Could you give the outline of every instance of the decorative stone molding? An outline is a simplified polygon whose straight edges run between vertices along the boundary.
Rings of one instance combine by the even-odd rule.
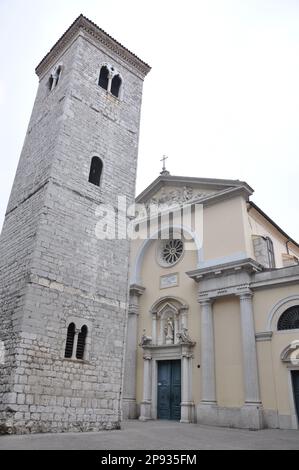
[[[246,199],[253,194],[253,189],[245,182],[237,180],[231,180],[204,178],[185,177],[168,175],[161,175],[137,197],[137,203],[145,203],[154,197],[161,190],[163,186],[181,187],[183,192],[184,187],[189,188],[191,185],[197,188],[201,188],[200,194],[205,194],[207,189],[209,194],[205,199],[207,204],[211,198],[211,200],[222,200],[232,196],[233,195],[242,194]],[[193,198],[192,203],[197,202],[197,199]]]
[[[179,343],[178,333],[183,333],[188,328],[187,319],[188,306],[180,299],[175,297],[168,296],[161,298],[154,304],[150,310],[150,313],[152,317],[152,345],[163,345],[167,344],[168,346]]]
[[[202,249],[202,242],[196,233],[192,231],[191,227],[179,225],[173,225],[171,226],[167,225],[162,227],[158,230],[155,233],[151,234],[151,238],[145,239],[139,248],[133,265],[131,271],[131,284],[142,284],[141,274],[144,257],[146,253],[150,246],[154,243],[162,236],[169,236],[170,228],[174,233],[177,231],[186,235],[187,239],[192,239],[196,247],[197,259],[198,264],[201,262],[203,254]]]
[[[170,188],[167,190],[164,186],[158,196],[153,197],[147,201],[146,206],[148,207],[152,205],[175,204],[180,205],[193,202],[211,196],[215,194],[215,192],[206,192],[196,191],[191,186],[185,186],[181,188]]]
[[[272,308],[268,314],[266,327],[268,331],[277,331],[277,324],[281,315],[289,308],[299,304],[299,295],[295,294],[284,298],[279,300]]]
[[[51,65],[65,50],[68,46],[80,32],[87,35],[101,44],[137,70],[144,78],[151,69],[151,67],[140,59],[121,44],[100,28],[94,23],[82,15],[80,15],[57,42],[36,68],[36,73],[40,78]]]
[[[198,300],[199,302],[210,299],[214,299],[225,296],[234,295],[241,296],[251,294],[250,284],[252,274],[258,271],[262,270],[262,266],[255,261],[249,258],[230,262],[224,264],[206,267],[187,272],[187,274],[190,278],[199,283]]]
[[[273,336],[273,332],[271,331],[265,331],[267,332],[262,332],[256,333],[255,337],[257,342],[262,342],[271,341]]]
[[[272,270],[268,271],[258,272],[252,276],[251,287],[254,290],[277,287],[281,286],[297,284],[299,281],[299,265],[296,265]]]
[[[285,363],[294,365],[295,366],[299,366],[299,340],[295,340],[284,349],[281,354],[281,361]]]
[[[132,284],[130,287],[130,295],[136,296],[139,297],[144,293],[146,289],[142,286],[137,284]]]

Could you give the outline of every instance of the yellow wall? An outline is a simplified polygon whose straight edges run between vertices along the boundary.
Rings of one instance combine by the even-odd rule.
[[[246,252],[247,248],[243,218],[243,200],[240,196],[211,206],[204,209],[204,256],[205,260],[214,259],[228,256],[238,252]]]
[[[214,314],[215,342],[216,366],[216,375],[217,401],[220,406],[233,407],[237,407],[242,406],[244,402],[243,391],[242,358],[241,330],[240,319],[240,308],[238,299],[230,297],[220,299],[215,302],[213,306]]]
[[[262,400],[265,409],[273,410],[277,409],[279,414],[284,415],[290,415],[290,398],[287,366],[282,362],[280,357],[283,350],[294,340],[299,340],[299,330],[289,330],[287,331],[274,331],[272,340],[268,342],[257,342],[259,370]],[[272,308],[281,300],[294,295],[299,295],[299,287],[295,285],[260,290],[255,292],[253,300],[254,306],[256,332],[263,332],[267,330],[267,321]]]

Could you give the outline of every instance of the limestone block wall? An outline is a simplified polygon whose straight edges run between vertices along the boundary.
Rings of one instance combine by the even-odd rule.
[[[0,365],[0,432],[16,433],[55,431],[89,431],[119,427],[125,328],[127,315],[129,244],[127,240],[101,240],[96,237],[97,209],[100,203],[108,203],[115,208],[118,195],[125,195],[130,203],[134,198],[143,76],[117,56],[82,30],[62,55],[58,56],[41,78],[35,103],[16,176],[0,241],[0,317],[1,327],[0,338],[6,345],[5,363]],[[64,359],[67,326],[71,323],[88,325],[86,352],[83,361]],[[121,99],[116,99],[97,85],[101,64],[108,61],[121,73],[123,84]],[[92,156],[98,156],[103,160],[104,168],[100,188],[87,183]],[[51,68],[59,63],[63,69],[57,88],[50,92],[48,84]]]

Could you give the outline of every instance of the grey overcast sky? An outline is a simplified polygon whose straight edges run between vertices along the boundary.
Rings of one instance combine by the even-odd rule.
[[[150,0],[0,0],[0,51],[1,63],[0,86],[0,134],[1,152],[0,169],[0,227],[2,222],[33,104],[38,83],[34,70],[36,65],[81,12],[152,66],[152,70],[145,81],[139,153],[137,192],[141,191],[157,177],[160,171],[160,160],[165,153],[169,156],[168,169],[175,175],[240,179],[248,182],[256,190],[252,199],[292,237],[299,241],[298,195],[299,114],[299,0]]]

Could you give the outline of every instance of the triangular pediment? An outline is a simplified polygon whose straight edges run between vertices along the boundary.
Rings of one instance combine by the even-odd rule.
[[[194,201],[198,201],[198,202],[212,199],[223,194],[224,196],[237,190],[237,189],[241,189],[250,195],[254,192],[245,182],[237,180],[229,180],[202,178],[186,177],[166,175],[163,175],[158,178],[137,197],[137,202],[144,204],[187,204]]]

